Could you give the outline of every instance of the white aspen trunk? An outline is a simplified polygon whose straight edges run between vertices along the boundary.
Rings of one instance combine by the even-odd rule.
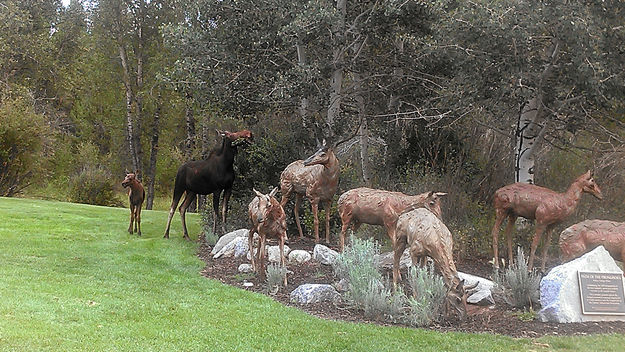
[[[154,191],[156,168],[157,157],[158,151],[158,143],[160,132],[160,124],[161,102],[161,96],[159,92],[156,104],[157,104],[156,109],[154,115],[154,119],[152,128],[151,149],[150,156],[147,173],[146,172],[147,184],[146,207],[147,210],[151,210],[153,206],[154,195]]]
[[[539,139],[545,126],[545,122],[541,112],[542,101],[540,97],[534,97],[522,109],[520,112],[516,135],[516,139],[517,143],[515,153],[516,171],[515,176],[516,182],[521,182],[534,184],[534,164],[535,154],[539,143]]]
[[[307,96],[302,96],[298,110],[301,120],[302,118],[303,127],[306,129],[308,125],[309,100]],[[307,61],[305,49],[302,43],[298,40],[296,46],[298,58],[298,64],[303,66],[307,64]]]
[[[133,170],[138,170],[140,166],[135,143],[136,141],[134,127],[134,121],[132,107],[134,98],[130,81],[130,77],[127,56],[125,48],[120,37],[118,39],[118,46],[122,68],[123,69],[122,76],[125,89],[126,103],[126,120],[127,139]]]

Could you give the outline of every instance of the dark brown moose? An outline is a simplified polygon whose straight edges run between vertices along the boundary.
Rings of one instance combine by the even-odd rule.
[[[278,189],[277,186],[267,195],[261,193],[254,189],[256,196],[249,205],[248,210],[249,220],[251,225],[248,240],[251,257],[252,268],[263,280],[265,276],[265,243],[267,238],[273,238],[278,240],[280,252],[280,259],[282,267],[286,269],[286,261],[284,253],[284,245],[287,240],[286,223],[286,216],[282,207],[274,197]],[[254,235],[256,232],[259,236],[259,247],[255,256],[253,251]],[[287,287],[287,279],[285,274],[284,279],[284,287]]]
[[[512,263],[513,259],[511,231],[518,216],[528,219],[536,219],[536,225],[535,234],[532,241],[528,266],[530,270],[533,268],[535,253],[542,234],[546,232],[541,268],[544,272],[546,262],[551,230],[558,224],[573,213],[579,202],[583,193],[589,193],[602,200],[601,190],[595,182],[592,172],[588,171],[576,179],[564,193],[558,193],[546,188],[524,183],[516,183],[502,187],[495,192],[494,199],[494,205],[496,213],[496,220],[492,232],[493,241],[494,263],[495,267],[499,268],[498,247],[498,236],[500,227],[505,218],[509,218],[505,233],[508,248],[509,262]]]
[[[462,320],[466,315],[466,301],[468,292],[476,287],[477,283],[471,287],[466,287],[463,280],[460,280],[453,258],[453,238],[449,230],[439,217],[427,208],[419,208],[413,209],[409,208],[400,215],[397,221],[396,236],[396,246],[394,250],[394,257],[397,263],[407,245],[408,246],[413,265],[418,265],[420,257],[429,256],[433,260],[435,268],[440,272],[448,289],[446,303],[447,315],[454,315]]]
[[[333,197],[337,190],[339,177],[339,162],[334,152],[334,147],[328,146],[324,143],[318,151],[305,160],[297,160],[288,165],[281,174],[280,179],[280,186],[282,194],[282,198],[280,203],[283,208],[288,201],[291,194],[295,193],[295,199],[294,214],[299,233],[300,239],[303,237],[303,234],[298,214],[302,196],[306,196],[311,204],[314,222],[314,232],[316,242],[319,242],[319,230],[318,207],[322,202],[325,210],[326,242],[330,243],[330,228],[329,224],[330,214],[330,207]]]
[[[141,237],[141,229],[140,225],[141,219],[141,210],[143,202],[145,198],[145,192],[141,182],[137,178],[139,171],[138,169],[133,173],[126,172],[125,178],[122,182],[122,186],[128,189],[128,193],[130,209],[130,222],[128,230],[129,234],[133,234],[133,222],[134,224],[134,231]]]
[[[172,218],[183,193],[185,197],[179,209],[183,227],[183,238],[190,240],[185,221],[185,214],[188,207],[198,194],[202,195],[213,194],[214,221],[213,226],[213,233],[216,233],[220,197],[223,190],[222,217],[222,231],[225,232],[225,227],[227,208],[235,176],[233,165],[238,146],[244,143],[251,143],[253,137],[249,129],[236,132],[217,131],[222,137],[222,146],[211,151],[207,159],[198,161],[190,161],[180,166],[176,174],[173,197],[166,228],[164,238],[169,238],[169,232]]]
[[[350,190],[344,193],[339,197],[338,204],[338,210],[342,223],[342,227],[340,237],[340,250],[343,251],[346,231],[351,225],[353,231],[356,231],[362,223],[374,225],[379,225],[384,226],[391,241],[394,245],[395,239],[395,228],[398,215],[411,206],[419,207],[427,204],[432,211],[439,217],[441,217],[440,198],[447,194],[440,192],[429,192],[412,196],[404,194],[400,192],[393,192],[362,187]]]
[[[625,259],[625,223],[603,220],[587,220],[571,226],[566,229],[560,234],[559,243],[561,254],[561,260],[567,261],[574,259],[592,250],[601,245],[606,249],[615,260],[622,261]]]

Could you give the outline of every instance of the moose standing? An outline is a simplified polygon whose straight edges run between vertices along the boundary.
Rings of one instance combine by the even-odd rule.
[[[280,181],[280,185],[282,196],[280,204],[283,208],[288,201],[291,194],[295,193],[295,203],[294,210],[295,220],[298,228],[300,239],[304,236],[303,235],[298,213],[302,196],[306,196],[311,203],[314,222],[314,232],[316,242],[319,242],[319,230],[318,207],[320,203],[324,203],[325,213],[326,237],[326,242],[330,243],[330,228],[329,224],[330,212],[330,207],[333,197],[337,190],[339,178],[339,162],[333,150],[339,143],[334,146],[327,146],[324,140],[320,149],[306,160],[297,160],[288,165],[281,174]]]
[[[494,205],[496,213],[496,220],[492,232],[495,269],[499,267],[498,250],[498,236],[500,227],[505,218],[509,218],[505,232],[505,236],[507,240],[509,260],[511,264],[513,260],[511,231],[518,216],[528,219],[536,219],[535,233],[531,245],[528,268],[532,270],[536,250],[542,234],[546,232],[541,268],[544,272],[550,239],[550,234],[553,227],[561,222],[573,213],[579,202],[583,193],[588,193],[602,200],[601,190],[594,180],[593,173],[589,170],[574,181],[565,193],[558,193],[546,188],[524,183],[516,183],[502,187],[495,192],[494,199]]]
[[[213,234],[216,230],[220,198],[223,190],[222,217],[222,231],[225,232],[225,227],[227,208],[235,176],[233,165],[238,145],[251,143],[253,136],[249,130],[242,130],[237,132],[217,131],[222,137],[222,146],[211,152],[206,160],[188,162],[179,167],[175,179],[174,192],[164,237],[169,238],[170,223],[183,193],[185,197],[179,209],[183,227],[183,237],[190,241],[185,220],[185,214],[188,207],[198,194],[202,195],[213,194],[214,221],[213,226]]]
[[[145,198],[145,192],[143,186],[137,178],[139,171],[138,169],[133,173],[126,172],[125,178],[122,182],[122,186],[125,188],[129,188],[128,193],[130,208],[130,222],[128,230],[129,234],[133,234],[133,222],[134,224],[134,232],[137,232],[138,236],[141,236],[141,229],[140,225],[141,219],[141,210],[143,202]]]

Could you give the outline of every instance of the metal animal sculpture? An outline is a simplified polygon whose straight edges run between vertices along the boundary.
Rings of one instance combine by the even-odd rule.
[[[225,232],[225,226],[228,203],[230,197],[235,176],[233,165],[238,146],[244,143],[249,144],[254,139],[252,134],[248,129],[236,132],[217,131],[222,137],[222,147],[212,150],[207,159],[198,161],[191,161],[180,166],[176,174],[173,198],[168,217],[164,238],[169,238],[170,223],[183,193],[185,197],[179,209],[183,227],[183,238],[190,240],[185,221],[185,214],[188,207],[198,194],[202,195],[213,194],[214,221],[213,226],[213,233],[216,233],[217,220],[221,193],[223,192],[222,215],[222,231]]]
[[[544,272],[550,240],[550,234],[553,227],[561,222],[573,213],[579,202],[583,193],[589,193],[602,200],[601,190],[595,182],[592,172],[588,171],[576,179],[564,193],[558,193],[546,188],[524,183],[516,183],[502,187],[495,192],[494,199],[494,205],[496,213],[496,220],[492,231],[494,259],[495,268],[499,268],[498,247],[498,236],[500,227],[505,218],[508,218],[508,224],[505,231],[505,236],[507,240],[509,259],[511,264],[513,259],[511,231],[518,216],[536,220],[535,234],[532,241],[528,266],[530,270],[533,268],[535,253],[543,233],[546,233],[541,268]]]
[[[625,259],[625,223],[603,220],[587,220],[571,226],[566,229],[560,234],[559,241],[559,245],[561,253],[561,260],[566,261],[574,259],[588,252],[601,245],[606,249],[615,260],[622,261]]]

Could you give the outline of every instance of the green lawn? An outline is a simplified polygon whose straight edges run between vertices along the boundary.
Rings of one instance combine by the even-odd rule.
[[[128,210],[49,201],[8,198],[0,198],[0,351],[240,351],[247,350],[270,351],[341,351],[348,350],[371,351],[439,351],[586,350],[621,351],[625,342],[625,336],[564,337],[529,340],[481,334],[441,333],[424,330],[338,322],[322,320],[277,303],[270,298],[223,285],[200,275],[203,264],[195,255],[197,244],[182,241],[179,215],[173,223],[170,241],[162,238],[167,216],[165,211],[143,211],[143,237],[130,236],[126,231],[128,224]],[[194,239],[199,231],[199,219],[191,213],[188,217],[189,229]]]

